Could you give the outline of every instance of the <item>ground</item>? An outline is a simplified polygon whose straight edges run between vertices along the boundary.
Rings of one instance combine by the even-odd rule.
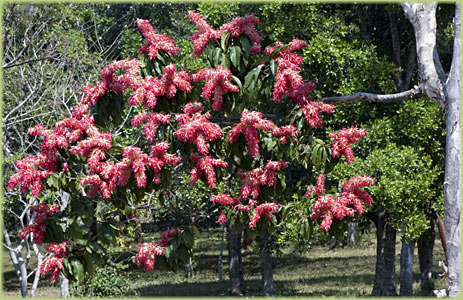
[[[362,237],[354,247],[340,247],[330,250],[328,245],[312,245],[301,252],[296,249],[295,245],[289,244],[283,250],[280,255],[273,256],[275,286],[278,296],[351,297],[365,297],[371,294],[374,279],[376,246],[374,234],[367,234]],[[223,281],[218,283],[218,261],[220,245],[220,231],[216,230],[202,232],[195,251],[195,265],[193,278],[186,278],[183,268],[175,273],[155,266],[155,270],[147,274],[141,269],[134,267],[129,268],[127,277],[131,279],[133,289],[137,290],[141,296],[229,296],[228,270],[226,244],[224,249],[223,266]],[[243,252],[243,258],[246,292],[246,296],[259,296],[261,290],[259,258],[255,249],[251,246]],[[8,252],[3,249],[3,297],[20,297],[19,288]],[[434,270],[436,289],[444,288],[447,283],[442,279],[436,277],[441,271],[438,266],[438,261],[444,259],[442,248],[439,240],[435,241]],[[59,297],[59,284],[51,285],[46,278],[40,281],[37,296],[42,297]],[[415,249],[414,280],[414,294],[419,296],[419,268],[417,254]],[[399,277],[400,240],[397,243],[396,272]]]

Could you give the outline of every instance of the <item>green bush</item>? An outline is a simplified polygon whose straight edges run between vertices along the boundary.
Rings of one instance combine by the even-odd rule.
[[[74,296],[79,297],[122,297],[139,296],[139,293],[130,286],[130,282],[127,277],[124,271],[128,266],[118,263],[109,262],[106,266],[96,268],[94,274],[80,287],[76,286],[74,290]]]

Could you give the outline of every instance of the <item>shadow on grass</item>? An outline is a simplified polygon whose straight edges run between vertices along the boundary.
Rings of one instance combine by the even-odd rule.
[[[331,288],[320,288],[321,284],[325,284],[336,282],[345,286],[352,286],[353,288],[346,291],[344,296],[350,296],[363,297],[371,295],[360,289],[354,288],[357,283],[361,282],[368,283],[373,280],[373,276],[366,274],[360,274],[353,276],[325,276],[295,280],[276,280],[275,285],[278,296],[294,296],[303,297],[307,296],[322,297],[339,296],[340,292],[336,285]],[[160,283],[158,284],[151,284],[137,289],[141,296],[146,297],[162,297],[171,296],[175,297],[194,296],[231,296],[229,292],[229,282],[228,279],[220,283],[211,281],[207,282]],[[260,296],[262,285],[260,280],[245,280],[245,297]],[[304,290],[300,290],[301,284],[304,285]]]

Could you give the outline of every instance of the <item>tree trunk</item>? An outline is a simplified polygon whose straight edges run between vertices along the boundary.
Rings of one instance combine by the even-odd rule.
[[[242,246],[241,242],[242,238],[242,230],[235,230],[234,225],[229,221],[228,228],[228,255],[230,274],[231,294],[235,296],[242,296],[244,289],[244,281],[242,263],[242,257],[241,250]]]
[[[269,250],[269,239],[270,235],[267,231],[263,231],[260,235],[261,241],[262,242],[261,247],[261,270],[263,285],[262,296],[274,296],[276,295],[274,287],[273,272],[271,262],[271,258]]]
[[[224,235],[224,230],[225,226],[222,222],[221,242],[220,245],[219,259],[218,263],[219,283],[223,282],[222,281],[222,261],[223,253]]]
[[[377,230],[377,255],[375,275],[374,285],[372,293],[372,296],[397,296],[396,287],[395,260],[395,253],[396,231],[387,221],[387,217],[386,212],[380,212],[375,215],[374,220]]]
[[[69,280],[65,277],[63,273],[60,273],[59,277],[60,281],[60,296],[61,298],[65,298],[69,297]]]
[[[356,224],[355,222],[351,222],[349,223],[348,232],[348,244],[351,245],[355,245],[356,239],[355,241]]]
[[[434,284],[432,276],[433,268],[433,250],[435,238],[434,222],[431,220],[431,227],[418,241],[418,251],[420,268],[421,278],[421,296],[433,296],[432,291],[434,288]]]
[[[415,246],[415,241],[407,242],[403,241],[402,244],[400,262],[400,296],[413,296],[413,257]]]
[[[449,273],[449,297],[456,297],[459,295],[460,279],[460,216],[461,212],[460,199],[460,158],[461,136],[460,91],[460,66],[461,62],[460,43],[460,28],[461,24],[460,15],[460,6],[456,4],[454,23],[455,33],[454,45],[451,69],[449,75],[446,86],[446,106],[447,110],[446,119],[446,145],[445,168],[444,191],[444,215],[445,233],[447,241],[447,254]]]

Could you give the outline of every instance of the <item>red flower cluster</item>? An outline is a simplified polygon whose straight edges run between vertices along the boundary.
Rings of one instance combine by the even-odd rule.
[[[309,186],[307,187],[307,191],[305,195],[305,197],[309,197],[313,194],[314,195],[320,195],[325,193],[325,174],[321,173],[318,177],[316,181],[316,186]]]
[[[346,198],[350,204],[352,204],[355,209],[361,216],[366,208],[362,204],[369,206],[373,205],[373,200],[367,191],[360,189],[366,186],[370,186],[375,184],[376,180],[368,175],[364,175],[362,176],[357,176],[352,178],[347,181],[342,183],[343,192],[342,197]]]
[[[259,53],[262,39],[253,24],[259,23],[259,19],[253,14],[242,17],[238,17],[234,19],[229,23],[225,24],[218,30],[214,30],[206,21],[201,14],[193,10],[189,12],[188,16],[193,23],[194,23],[199,30],[199,32],[195,32],[191,37],[194,49],[193,56],[198,57],[201,55],[209,40],[214,40],[220,38],[226,31],[230,31],[231,35],[236,37],[241,35],[243,33],[247,35],[252,42],[251,51],[252,54]]]
[[[157,97],[164,94],[163,90],[162,81],[158,78],[150,76],[146,76],[141,82],[137,89],[134,90],[129,100],[129,104],[134,106],[139,105],[143,101],[143,105],[150,108],[154,108],[157,103]]]
[[[249,153],[250,153],[251,157],[255,157],[259,156],[258,137],[258,133],[256,129],[273,131],[273,127],[276,125],[272,121],[263,119],[261,112],[251,111],[244,109],[242,112],[240,121],[229,133],[228,142],[232,143],[236,141],[241,133],[244,135],[246,139]]]
[[[135,257],[135,262],[139,268],[143,263],[144,265],[145,272],[148,272],[154,269],[154,267],[156,256],[164,256],[165,254],[164,247],[157,245],[153,242],[147,243],[140,243],[136,251],[137,253]]]
[[[149,20],[137,19],[136,23],[145,38],[145,45],[139,48],[139,54],[148,53],[149,59],[153,60],[157,57],[158,51],[161,50],[168,52],[174,55],[178,53],[179,49],[175,44],[171,37],[169,37],[163,34],[156,34],[156,32],[149,22]]]
[[[176,93],[178,87],[181,91],[191,92],[192,87],[190,83],[190,75],[185,71],[176,71],[176,65],[172,63],[165,67],[163,75],[161,79],[163,87],[163,91],[168,98],[173,98]]]
[[[43,203],[35,205],[30,206],[30,210],[36,213],[35,217],[31,225],[27,225],[20,231],[19,236],[22,239],[26,238],[26,236],[33,232],[34,236],[33,239],[36,244],[42,244],[46,230],[46,219],[53,214],[60,211],[55,203],[50,206]]]
[[[260,52],[261,42],[262,38],[257,31],[254,25],[260,22],[258,18],[253,14],[242,17],[238,17],[234,18],[231,22],[223,25],[220,31],[223,33],[229,30],[232,36],[237,37],[244,33],[248,36],[252,43],[251,50],[250,48],[251,54],[255,54]]]
[[[220,194],[211,196],[211,197],[210,201],[216,203],[223,204],[221,205],[233,207],[239,204],[240,202],[238,199],[234,198],[227,194],[221,193]]]
[[[193,55],[194,57],[198,57],[201,55],[209,40],[213,39],[217,39],[221,37],[222,33],[220,30],[214,30],[206,21],[201,14],[193,10],[188,12],[188,16],[193,23],[194,23],[199,30],[199,32],[192,33],[191,40],[193,43],[193,50],[194,48]]]
[[[298,130],[297,130],[295,126],[291,124],[290,125],[282,126],[272,131],[273,136],[281,136],[279,141],[283,144],[285,144],[289,141],[292,136],[292,140],[296,142],[297,142],[297,138],[296,137],[302,132]]]
[[[344,128],[336,132],[331,132],[328,137],[334,138],[332,145],[332,157],[338,157],[342,154],[344,155],[348,163],[354,163],[354,157],[352,149],[350,148],[350,144],[354,143],[358,143],[360,138],[365,136],[367,132],[366,130],[361,128],[359,129],[353,125],[351,128]]]
[[[304,86],[304,83],[301,75],[299,74],[300,70],[300,66],[303,62],[303,58],[292,52],[306,47],[307,45],[305,42],[294,38],[293,41],[289,43],[289,46],[280,50],[275,60],[277,64],[277,71],[275,77],[275,81],[273,95],[273,100],[279,103],[285,94],[292,98],[295,98],[299,89]],[[272,46],[268,46],[263,52],[270,56],[275,49],[284,44],[278,41]]]
[[[42,185],[42,179],[48,178],[50,175],[50,171],[46,170],[44,171],[37,168],[42,167],[43,169],[47,165],[47,158],[42,155],[38,156],[28,156],[23,159],[16,162],[16,166],[19,168],[18,171],[11,176],[8,183],[8,189],[14,189],[19,183],[21,193],[25,193],[31,188],[33,196],[39,196],[41,193],[43,188]]]
[[[220,137],[223,133],[221,129],[216,125],[209,122],[210,114],[208,113],[201,115],[202,108],[202,104],[198,102],[190,102],[185,106],[183,114],[177,115],[176,120],[182,125],[176,130],[175,134],[178,139],[184,142],[188,141],[196,145],[198,150],[201,154],[206,155],[209,153],[209,148],[208,141],[212,141]]]
[[[264,203],[256,207],[254,216],[251,216],[249,224],[248,223],[249,228],[254,229],[257,225],[257,223],[261,217],[263,217],[268,220],[272,220],[275,216],[273,214],[278,212],[279,208],[280,205],[274,202],[270,202],[272,203]]]
[[[67,246],[72,245],[72,241],[70,240],[58,244],[54,243],[50,243],[46,248],[46,252],[47,251],[54,254],[55,256],[60,257],[65,257],[67,254]]]
[[[233,92],[239,92],[239,87],[232,84],[229,80],[232,74],[230,70],[220,65],[216,69],[206,68],[197,71],[197,73],[193,75],[193,81],[207,80],[203,88],[201,96],[204,98],[209,100],[212,94],[214,94],[213,102],[212,106],[213,110],[218,111],[220,110],[223,102],[223,95],[227,93],[228,91]]]
[[[168,142],[160,142],[151,147],[151,151],[149,156],[142,152],[140,148],[132,146],[123,149],[123,160],[114,164],[108,161],[101,163],[97,166],[95,174],[83,176],[79,182],[83,185],[91,185],[91,188],[86,193],[91,197],[95,196],[98,192],[105,198],[111,198],[111,191],[115,189],[117,185],[122,186],[126,185],[133,170],[138,187],[145,187],[147,178],[145,172],[145,165],[153,169],[155,173],[155,177],[153,180],[156,184],[160,184],[160,171],[165,164],[176,165],[182,160],[175,155],[167,153],[169,146]]]
[[[334,217],[340,220],[347,216],[354,216],[355,211],[361,215],[362,215],[365,209],[364,204],[370,206],[374,203],[367,191],[361,190],[361,188],[375,184],[375,179],[367,175],[354,177],[342,184],[343,188],[342,194],[338,197],[334,197],[331,195],[323,195],[325,192],[324,181],[325,183],[325,174],[320,174],[317,180],[317,187],[309,186],[305,196],[317,195],[319,196],[312,208],[314,212],[310,215],[312,220],[323,219],[320,227],[327,232],[331,227]]]
[[[190,159],[194,162],[195,166],[190,172],[191,176],[189,180],[189,184],[194,184],[200,177],[203,172],[206,177],[207,182],[209,186],[215,188],[216,186],[216,179],[215,175],[214,166],[225,168],[229,165],[222,159],[214,159],[210,156],[198,156],[194,154],[191,154]]]
[[[45,250],[54,254],[54,257],[48,258],[41,264],[40,268],[40,272],[43,277],[51,271],[52,275],[50,281],[52,283],[56,282],[60,273],[63,269],[63,261],[67,254],[67,246],[72,244],[71,240],[57,244],[50,243]]]
[[[237,175],[243,179],[241,188],[240,192],[240,196],[243,200],[249,197],[256,199],[259,194],[260,186],[266,185],[269,186],[274,186],[276,182],[277,172],[284,168],[288,166],[287,162],[283,161],[271,161],[269,160],[266,165]]]
[[[215,222],[218,223],[225,223],[227,220],[224,212],[222,211],[217,221]]]
[[[323,121],[321,117],[321,111],[327,113],[331,113],[335,110],[335,105],[329,104],[328,104],[321,102],[312,101],[308,100],[306,104],[302,106],[302,110],[304,114],[304,116],[308,125],[315,128],[316,127],[322,127],[323,125]]]
[[[141,77],[139,76],[140,70],[140,62],[136,59],[123,59],[125,60],[115,61],[111,62],[109,65],[102,69],[100,73],[103,80],[102,88],[106,87],[108,89],[117,92],[124,93],[127,88],[135,90],[141,85]],[[117,76],[115,72],[120,70],[125,70],[125,72]],[[88,103],[82,102],[82,104],[87,104],[94,105],[94,103]]]
[[[144,132],[145,136],[148,141],[153,141],[155,137],[157,131],[161,123],[167,124],[171,121],[171,116],[161,113],[153,113],[141,112],[132,118],[132,124],[135,128],[146,121]]]
[[[164,247],[168,246],[173,238],[177,232],[183,232],[183,230],[179,228],[175,228],[173,229],[169,229],[162,232],[161,237],[162,235],[162,240],[159,246]]]
[[[64,257],[59,257],[53,256],[55,257],[48,258],[41,264],[40,271],[41,275],[44,276],[51,271],[52,275],[50,281],[52,283],[56,282],[60,273],[64,268],[63,265]]]

